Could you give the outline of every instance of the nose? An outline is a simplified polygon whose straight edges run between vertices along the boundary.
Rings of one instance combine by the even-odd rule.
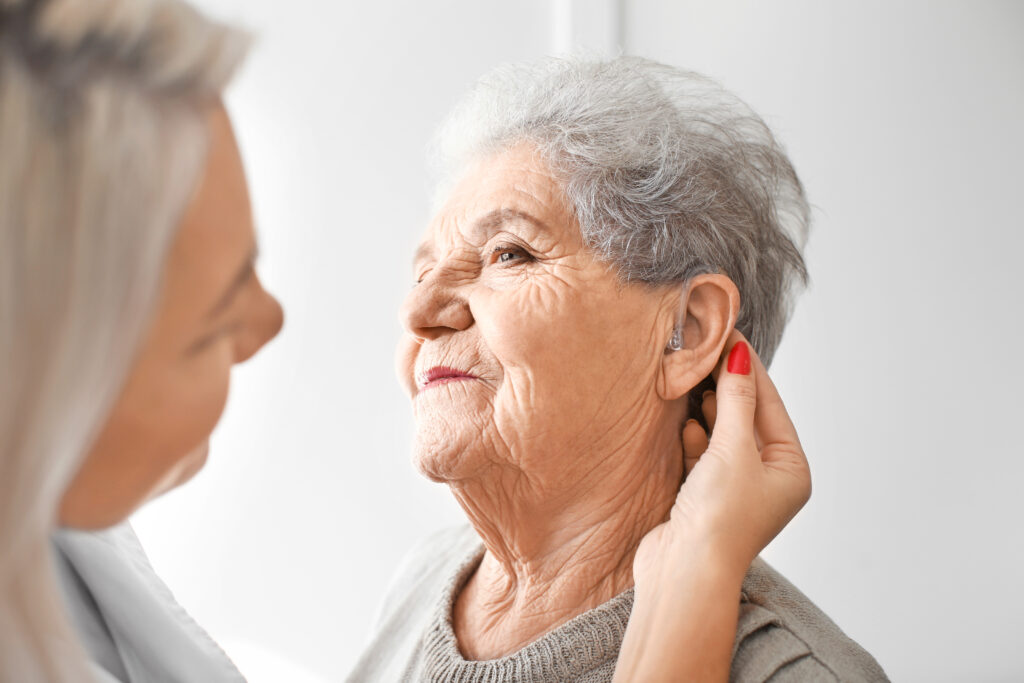
[[[258,292],[253,303],[248,323],[236,341],[235,356],[235,363],[244,362],[253,356],[281,331],[284,321],[284,311],[279,301],[271,294],[264,289],[261,283],[257,282]]]
[[[468,302],[462,289],[448,279],[443,268],[435,268],[422,281],[415,285],[405,299],[400,311],[400,318],[406,331],[418,340],[432,340],[451,332],[465,330],[473,324],[473,318]]]

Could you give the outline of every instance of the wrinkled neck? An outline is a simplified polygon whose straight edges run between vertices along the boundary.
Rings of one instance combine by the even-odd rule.
[[[510,492],[506,486],[464,485],[452,489],[487,549],[487,560],[503,573],[509,582],[520,585],[555,584],[569,576],[581,574],[591,577],[587,583],[622,574],[624,582],[620,591],[630,585],[632,555],[644,534],[666,518],[678,490],[679,477],[665,467],[657,468],[651,462],[637,468],[625,476],[604,482],[598,486],[580,485],[573,490],[536,498],[514,486]]]
[[[633,585],[632,564],[637,545],[648,531],[667,519],[682,478],[682,456],[677,427],[668,420],[663,425],[654,425],[644,434],[634,434],[608,450],[584,454],[563,454],[568,462],[593,463],[561,479],[497,465],[476,479],[449,484],[486,547],[485,556],[460,597],[456,612],[457,626],[461,620],[460,645],[472,655],[475,649],[463,640],[484,639],[484,645],[475,653],[492,657],[515,650],[577,615],[602,604]],[[560,454],[544,454],[544,458],[526,458],[527,462],[551,462]]]

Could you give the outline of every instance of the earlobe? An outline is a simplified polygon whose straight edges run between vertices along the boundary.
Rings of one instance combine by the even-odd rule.
[[[679,315],[668,335],[668,340],[662,360],[658,386],[659,395],[666,400],[680,399],[711,373],[738,318],[740,301],[738,289],[731,279],[722,274],[706,274],[693,278],[683,292]]]

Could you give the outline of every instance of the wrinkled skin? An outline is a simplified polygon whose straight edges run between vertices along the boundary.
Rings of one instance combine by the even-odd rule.
[[[667,517],[684,474],[679,430],[686,416],[686,393],[712,371],[735,321],[740,301],[734,284],[721,274],[696,277],[686,294],[679,288],[626,284],[584,244],[578,225],[558,183],[532,147],[523,143],[484,159],[467,171],[427,230],[414,264],[415,283],[400,313],[408,334],[398,350],[398,373],[412,397],[417,428],[413,456],[423,474],[448,484],[487,546],[485,558],[457,599],[454,622],[460,647],[467,658],[482,659],[508,655],[567,620],[606,601],[632,584],[631,563],[641,537]],[[434,366],[451,367],[473,377],[427,385],[425,373]],[[685,309],[683,351],[664,353],[682,305]]]
[[[209,116],[210,146],[201,183],[185,214],[167,260],[162,296],[157,313],[111,414],[62,499],[59,515],[61,525],[84,529],[106,528],[123,520],[146,501],[188,480],[206,463],[208,440],[226,405],[231,367],[252,356],[281,330],[284,315],[278,301],[263,289],[254,267],[256,244],[248,191],[241,159],[226,110],[218,106]]]

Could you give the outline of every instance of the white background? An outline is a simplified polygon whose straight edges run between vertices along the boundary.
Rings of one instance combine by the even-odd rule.
[[[815,487],[812,501],[765,555],[901,681],[994,681],[1023,679],[1024,599],[1021,594],[1024,451],[1020,445],[1022,252],[1024,160],[1024,3],[987,1],[744,2],[395,0],[390,2],[203,0],[201,7],[253,29],[256,47],[228,97],[247,163],[263,250],[262,273],[287,308],[286,330],[262,355],[236,372],[233,394],[206,470],[195,481],[136,515],[135,524],[156,566],[182,602],[258,681],[340,680],[350,670],[393,567],[414,538],[463,518],[443,487],[421,480],[408,463],[412,419],[392,371],[392,348],[400,333],[395,311],[410,282],[409,258],[428,216],[423,150],[433,128],[474,78],[499,62],[533,58],[580,43],[602,53],[617,47],[716,77],[760,112],[786,145],[816,210],[807,256],[814,283],[799,305],[772,370],[811,458]]]

